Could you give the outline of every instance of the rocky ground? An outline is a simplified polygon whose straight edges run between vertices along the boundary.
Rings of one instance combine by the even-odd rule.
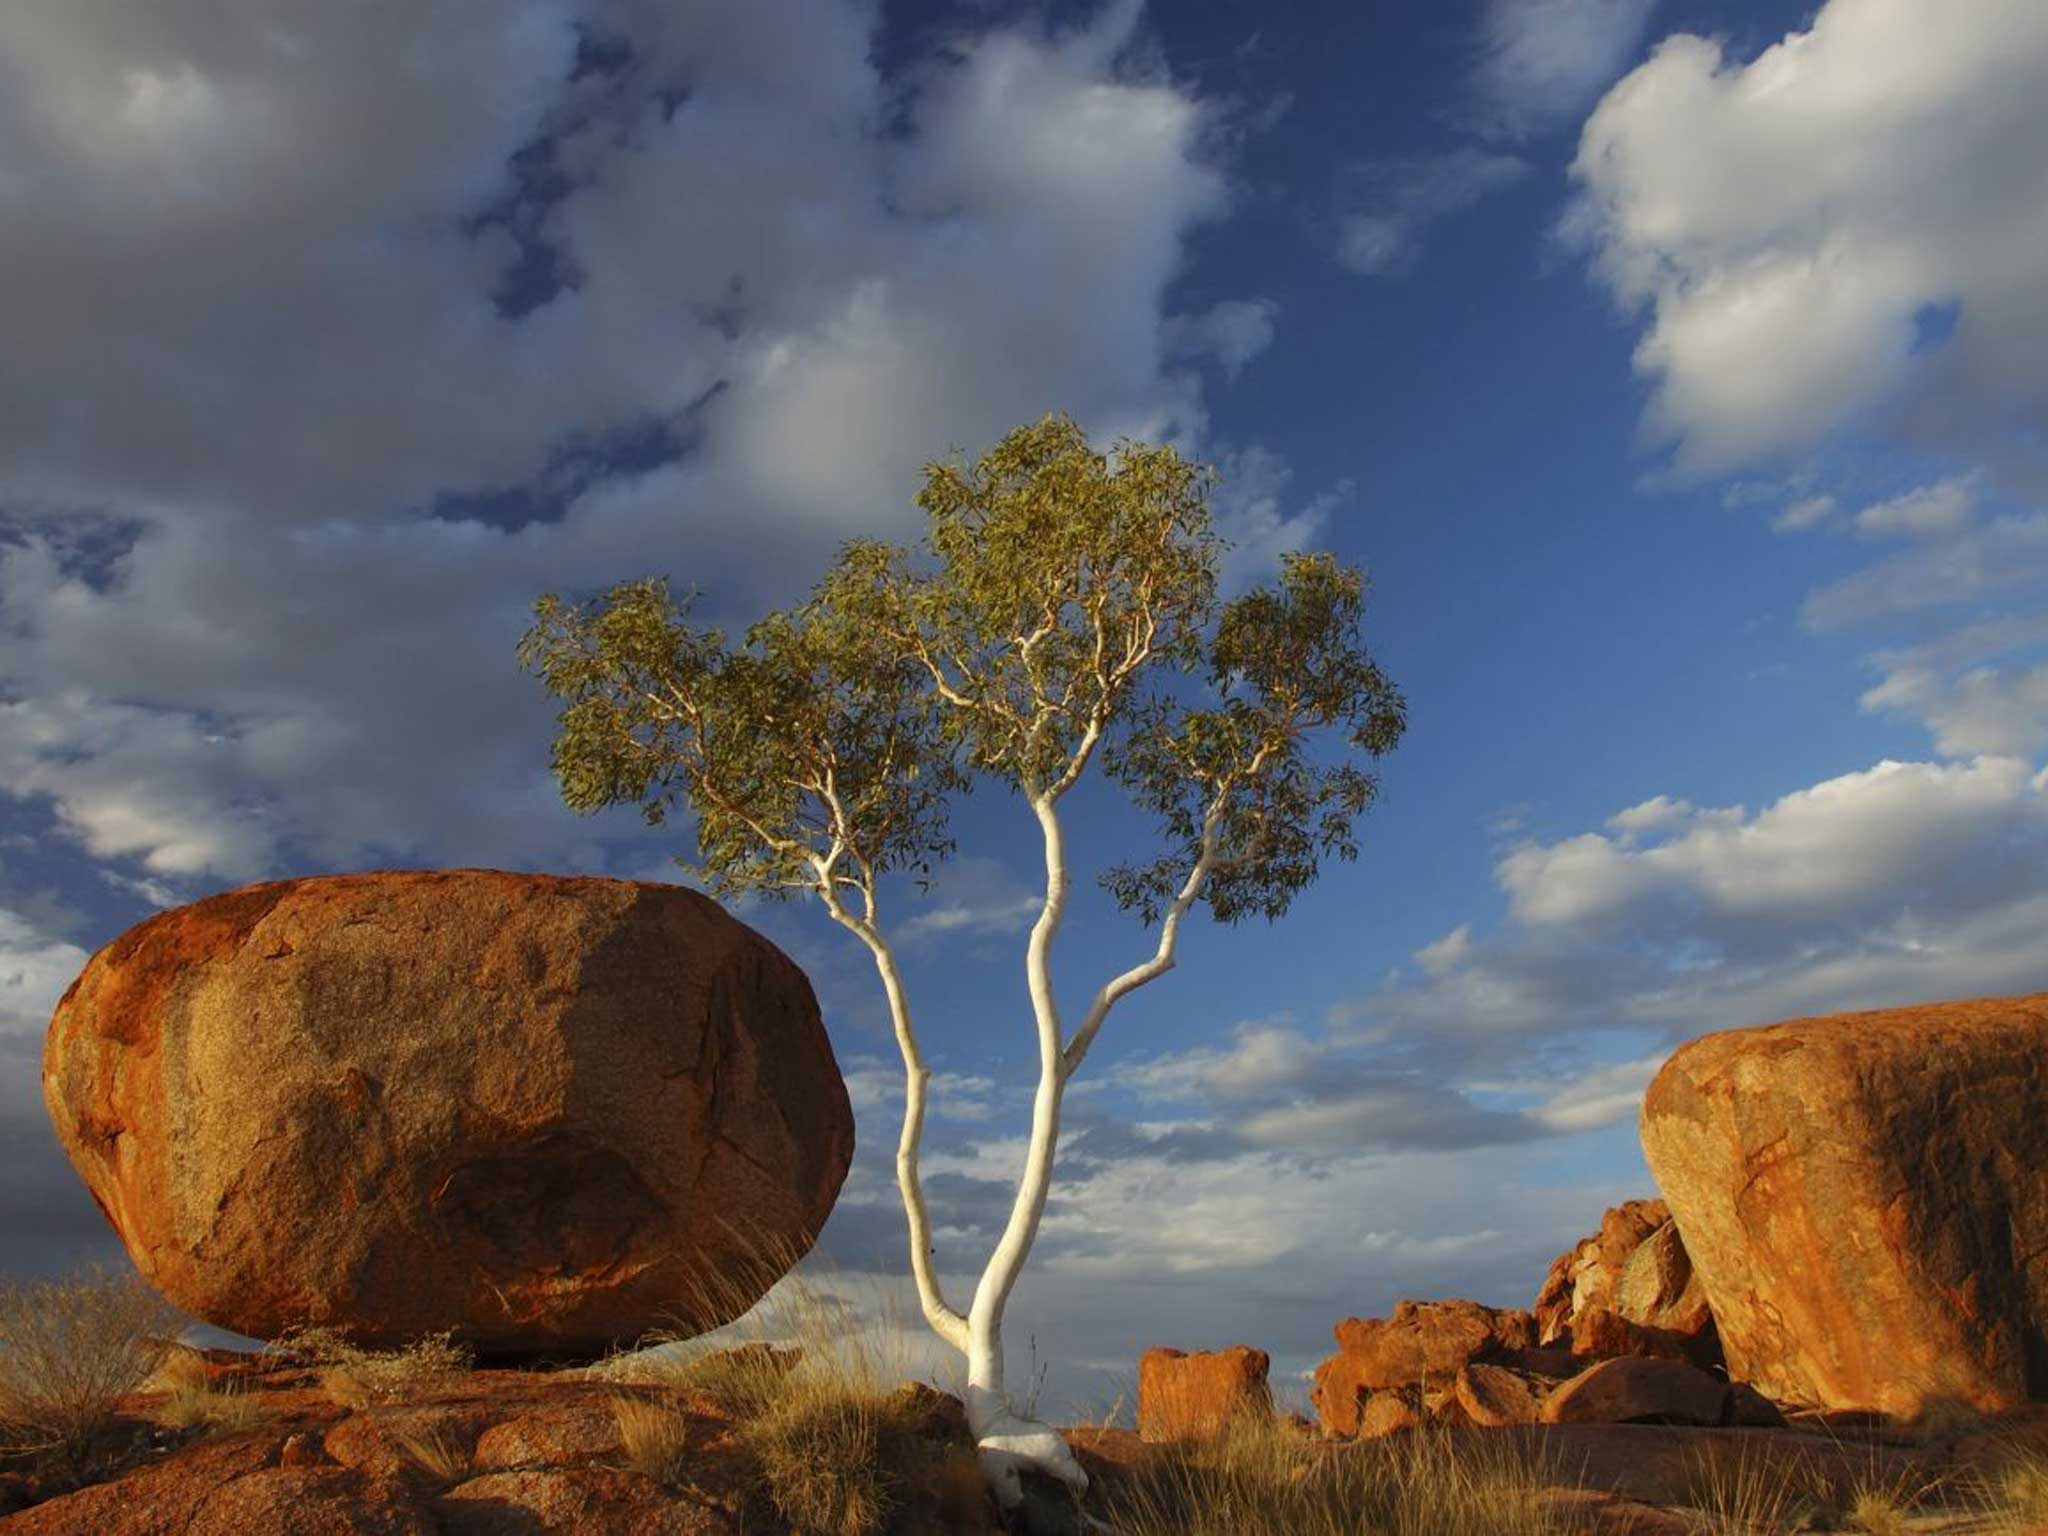
[[[454,1375],[389,1402],[338,1403],[316,1372],[284,1362],[216,1355],[208,1366],[208,1390],[226,1393],[239,1422],[175,1430],[161,1427],[162,1394],[130,1397],[108,1449],[122,1459],[110,1479],[66,1493],[10,1472],[0,1486],[6,1536],[533,1536],[569,1532],[608,1536],[737,1536],[793,1530],[762,1495],[734,1426],[708,1397],[679,1388],[618,1385],[573,1374],[479,1371]],[[1581,1531],[1649,1536],[1727,1530],[1679,1507],[1690,1461],[1702,1452],[1761,1458],[1772,1467],[1810,1466],[1886,1485],[1996,1473],[2016,1444],[2048,1457],[2048,1405],[1933,1443],[1854,1424],[1799,1423],[1785,1429],[1717,1429],[1641,1424],[1468,1427],[1455,1434],[1538,1437],[1587,1492],[1554,1491],[1545,1497],[1561,1513],[1578,1504]],[[615,1404],[620,1397],[660,1398],[687,1425],[682,1453],[666,1476],[638,1470],[622,1438]],[[977,1490],[956,1480],[907,1499],[889,1530],[970,1535],[1002,1529]],[[1070,1432],[1094,1479],[1106,1487],[1167,1452],[1125,1429],[1081,1428]],[[932,1444],[954,1455],[968,1447],[956,1402],[928,1389],[915,1390]],[[1899,1531],[2014,1536],[2030,1527],[1931,1509],[1895,1528]],[[1348,1453],[1332,1440],[1322,1454]]]

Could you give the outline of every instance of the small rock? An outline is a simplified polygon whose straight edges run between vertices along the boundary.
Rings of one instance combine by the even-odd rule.
[[[1555,1384],[1531,1373],[1480,1363],[1462,1368],[1455,1380],[1454,1391],[1468,1422],[1486,1427],[1536,1422],[1544,1399]]]
[[[335,1465],[326,1454],[319,1434],[309,1432],[296,1432],[287,1436],[280,1446],[278,1466],[288,1468]]]
[[[1359,1415],[1357,1434],[1359,1438],[1378,1438],[1422,1424],[1426,1411],[1416,1388],[1405,1387],[1372,1392],[1364,1403]]]

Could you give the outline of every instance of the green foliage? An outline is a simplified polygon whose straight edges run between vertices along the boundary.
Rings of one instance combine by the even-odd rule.
[[[1279,583],[1217,606],[1215,536],[1205,498],[1213,476],[1167,448],[1119,441],[1111,464],[1064,415],[1015,429],[971,467],[931,463],[918,501],[930,518],[922,569],[902,547],[852,540],[801,607],[765,615],[733,649],[718,630],[694,628],[663,580],[626,581],[581,607],[543,596],[519,657],[564,704],[552,760],[566,803],[581,811],[631,802],[657,825],[679,798],[696,810],[702,873],[716,892],[818,890],[844,921],[873,924],[877,877],[893,868],[923,872],[952,850],[945,822],[949,797],[986,773],[1039,801],[1064,795],[1100,748],[1108,772],[1159,817],[1170,851],[1149,865],[1111,870],[1102,883],[1150,924],[1184,892],[1227,923],[1255,910],[1275,919],[1318,872],[1318,854],[1356,857],[1352,826],[1373,801],[1378,781],[1349,760],[1319,767],[1307,755],[1309,733],[1337,728],[1350,749],[1376,758],[1395,747],[1405,727],[1405,703],[1359,642],[1365,582],[1328,555],[1288,555]],[[1153,683],[1162,673],[1204,674],[1217,703],[1195,709]],[[838,905],[842,890],[859,890],[867,905],[856,920]]]
[[[1222,703],[1214,709],[1189,709],[1157,693],[1132,707],[1125,735],[1105,749],[1105,770],[1157,816],[1174,851],[1145,866],[1120,866],[1101,877],[1106,889],[1150,925],[1201,857],[1206,830],[1216,850],[1201,895],[1219,921],[1229,923],[1256,911],[1275,921],[1318,872],[1317,850],[1349,860],[1358,854],[1351,827],[1376,798],[1377,778],[1348,762],[1317,768],[1304,755],[1304,731],[1342,725],[1348,745],[1375,758],[1393,749],[1405,730],[1405,701],[1355,638],[1364,605],[1364,579],[1326,554],[1286,554],[1279,589],[1257,588],[1224,606],[1209,655],[1210,682]]]

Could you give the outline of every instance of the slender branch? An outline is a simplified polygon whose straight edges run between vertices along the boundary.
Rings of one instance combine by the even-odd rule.
[[[933,1260],[931,1229],[919,1171],[919,1153],[930,1075],[917,1040],[902,982],[891,947],[871,920],[876,904],[872,885],[863,887],[870,920],[857,919],[845,910],[827,878],[828,862],[821,860],[817,863],[825,906],[834,919],[861,938],[871,950],[886,993],[906,1076],[906,1101],[896,1160],[898,1183],[907,1218],[911,1266],[923,1314],[937,1336],[964,1354],[969,1348],[968,1320],[946,1301]]]
[[[1109,1012],[1122,997],[1157,978],[1175,966],[1178,932],[1182,921],[1217,862],[1216,853],[1217,831],[1230,794],[1228,783],[1221,787],[1205,816],[1200,854],[1165,916],[1157,947],[1152,958],[1118,975],[1098,991],[1082,1023],[1061,1053],[1060,1068],[1063,1080],[1071,1077],[1083,1061]]]

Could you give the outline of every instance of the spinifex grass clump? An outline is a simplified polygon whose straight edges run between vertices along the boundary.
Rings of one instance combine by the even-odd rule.
[[[850,1324],[844,1307],[795,1270],[794,1256],[782,1255],[789,1273],[740,1321],[700,1337],[653,1336],[654,1348],[616,1358],[592,1369],[601,1379],[682,1391],[703,1398],[733,1425],[758,1496],[797,1529],[820,1536],[876,1536],[885,1531],[947,1531],[977,1524],[987,1495],[970,1444],[950,1444],[931,1432],[932,1405],[901,1385],[912,1368],[901,1356],[904,1332],[887,1323],[866,1333]],[[622,1397],[613,1400],[628,1464],[664,1482],[685,1481],[686,1421],[673,1404]],[[698,1284],[676,1311],[685,1316],[729,1315],[716,1277]]]
[[[183,1431],[233,1432],[252,1428],[266,1416],[259,1402],[237,1383],[214,1384],[204,1355],[183,1345],[172,1348],[144,1387],[164,1394],[163,1400],[150,1411],[154,1421],[166,1428]]]
[[[1545,1501],[1541,1491],[1571,1486],[1572,1479],[1543,1443],[1496,1431],[1462,1431],[1426,1424],[1379,1439],[1341,1445],[1315,1440],[1277,1416],[1247,1415],[1213,1440],[1186,1441],[1162,1448],[1103,1494],[1104,1518],[1124,1536],[1517,1536],[1566,1536],[1591,1529],[1589,1517],[1578,1507]]]
[[[671,1403],[657,1398],[621,1394],[610,1400],[627,1467],[668,1487],[686,1482],[685,1457],[690,1444],[688,1419]]]
[[[0,1286],[0,1455],[37,1459],[62,1478],[77,1482],[87,1476],[115,1419],[118,1400],[139,1388],[170,1348],[181,1321],[173,1309],[136,1275],[114,1277],[96,1269],[61,1281]]]
[[[321,1326],[289,1330],[270,1348],[318,1368],[323,1392],[334,1402],[354,1409],[401,1401],[445,1385],[449,1379],[470,1369],[474,1362],[472,1351],[454,1341],[451,1330],[425,1336],[396,1351],[367,1350],[354,1345],[339,1331]]]

